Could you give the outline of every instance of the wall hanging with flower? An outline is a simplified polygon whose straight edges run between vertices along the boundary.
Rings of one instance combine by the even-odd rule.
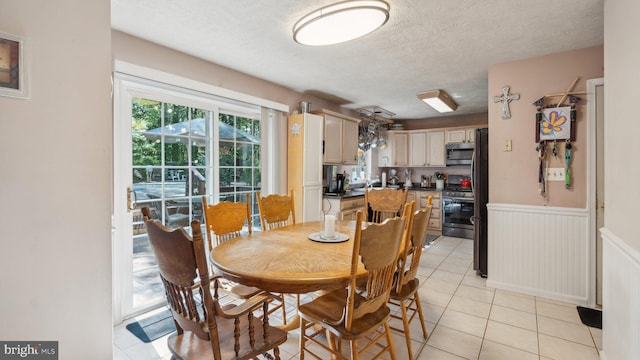
[[[560,154],[561,149],[558,145],[559,142],[564,142],[565,181],[565,188],[570,189],[572,185],[570,167],[572,159],[572,146],[571,142],[576,140],[576,105],[581,99],[574,95],[586,93],[584,91],[578,92],[572,91],[579,79],[577,76],[565,93],[545,95],[532,104],[536,107],[536,123],[535,127],[537,145],[536,149],[539,161],[538,183],[541,196],[547,198],[547,189],[546,168],[549,155],[563,158]],[[560,97],[560,101],[545,106],[545,99]],[[548,144],[551,144],[551,149],[548,148]],[[564,104],[567,99],[569,104]]]

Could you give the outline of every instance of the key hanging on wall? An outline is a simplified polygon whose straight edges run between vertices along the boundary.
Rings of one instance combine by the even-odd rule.
[[[571,188],[571,183],[570,166],[572,158],[572,149],[571,140],[567,140],[565,144],[565,186],[566,190]]]

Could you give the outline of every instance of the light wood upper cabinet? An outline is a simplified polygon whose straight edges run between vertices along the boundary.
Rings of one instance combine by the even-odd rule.
[[[358,140],[358,127],[359,119],[327,110],[319,110],[312,113],[324,117],[324,133],[323,131],[324,146],[323,163],[328,164],[344,164],[348,165],[357,164]]]
[[[411,131],[409,134],[409,166],[413,166],[418,167],[427,165],[427,131]]]
[[[324,153],[323,162],[330,164],[342,164],[342,130],[343,122],[341,118],[330,115],[324,115]]]
[[[446,130],[446,143],[473,143],[475,135],[475,128],[468,129],[462,129]]]
[[[404,166],[408,166],[409,162],[409,131],[388,131],[387,133],[388,139],[387,141],[388,145],[385,149],[378,150],[378,165],[387,167]]]
[[[383,150],[378,150],[378,165],[385,167],[407,166],[412,167],[425,167],[430,166],[445,167],[445,154],[444,131],[439,131],[415,130],[413,131],[389,131],[388,134],[389,139],[387,148]]]
[[[409,133],[406,131],[398,131],[390,134],[390,138],[391,146],[387,146],[390,150],[390,154],[391,162],[390,166],[408,166],[408,151]]]
[[[358,123],[359,122],[347,119],[343,119],[342,124],[342,164],[357,164],[358,160],[357,156],[358,152]]]
[[[426,166],[435,167],[444,167],[446,162],[445,155],[445,131],[427,131],[426,134],[427,143],[426,160]]]
[[[466,139],[468,143],[474,143],[475,141],[475,135],[476,129],[474,128],[472,129],[466,129]]]

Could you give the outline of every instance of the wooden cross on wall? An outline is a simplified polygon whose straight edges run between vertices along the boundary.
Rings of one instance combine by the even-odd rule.
[[[501,118],[504,119],[510,119],[511,115],[509,107],[509,103],[513,100],[518,100],[521,96],[518,94],[509,94],[510,88],[509,86],[505,86],[502,90],[503,95],[499,96],[494,96],[493,100],[495,104],[501,101],[503,106]]]

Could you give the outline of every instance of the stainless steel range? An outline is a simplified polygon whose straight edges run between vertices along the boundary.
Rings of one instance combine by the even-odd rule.
[[[472,239],[474,238],[474,227],[473,223],[474,211],[474,194],[470,186],[463,187],[461,184],[465,184],[466,176],[454,175],[450,175],[448,179],[448,184],[443,191],[442,196],[443,221],[442,228],[442,234],[445,236],[451,236]]]

